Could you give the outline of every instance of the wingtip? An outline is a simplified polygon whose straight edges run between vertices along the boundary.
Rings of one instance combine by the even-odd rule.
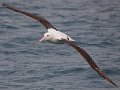
[[[7,6],[8,5],[4,3],[0,4],[3,6]]]
[[[4,3],[0,3],[0,7],[4,7]]]
[[[4,3],[0,4],[2,7],[8,7],[8,5]]]
[[[113,82],[112,84],[117,87],[119,86],[117,84]]]

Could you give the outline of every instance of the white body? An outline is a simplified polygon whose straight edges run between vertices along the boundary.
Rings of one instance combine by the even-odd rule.
[[[61,39],[65,39],[71,41],[75,41],[67,35],[63,33],[52,28],[51,28],[47,30],[49,31],[43,35],[45,36],[40,40],[40,42],[43,41],[47,41],[53,43],[60,44],[61,42],[61,44],[65,42]]]

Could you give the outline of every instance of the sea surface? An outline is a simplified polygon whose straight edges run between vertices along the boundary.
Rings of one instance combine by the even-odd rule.
[[[0,90],[120,90],[120,0],[0,0],[0,4],[2,3],[6,3],[10,5],[20,9],[43,17],[49,21],[55,27],[59,30],[69,35],[76,40],[77,45],[81,47],[86,50],[97,64],[105,73],[109,77],[119,86],[117,87],[113,86],[105,80],[102,79],[73,48],[66,44],[52,44],[47,42],[39,43],[39,40],[47,30],[38,22],[35,20],[19,13],[14,12],[0,6]]]

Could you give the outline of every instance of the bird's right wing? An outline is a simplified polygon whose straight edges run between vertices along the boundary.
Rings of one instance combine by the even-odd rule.
[[[107,77],[104,73],[97,65],[92,59],[88,53],[83,49],[74,44],[73,42],[63,39],[65,43],[69,44],[71,46],[78,51],[81,55],[88,63],[101,77],[105,79],[112,84],[116,86],[117,86],[112,80]]]
[[[16,12],[18,12],[30,17],[31,17],[36,20],[40,22],[40,23],[46,27],[46,29],[51,29],[49,28],[57,29],[53,27],[52,24],[42,17],[35,15],[32,14],[21,10],[17,9],[6,4],[2,4],[3,7],[7,8]]]

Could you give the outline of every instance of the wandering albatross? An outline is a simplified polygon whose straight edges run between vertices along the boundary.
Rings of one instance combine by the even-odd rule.
[[[2,4],[3,7],[7,8],[16,12],[18,12],[30,17],[40,22],[48,31],[48,32],[44,34],[44,35],[39,41],[39,42],[46,41],[53,43],[63,44],[66,43],[70,45],[72,47],[77,51],[80,53],[80,54],[87,62],[99,75],[110,83],[116,86],[117,86],[117,84],[113,82],[110,78],[108,78],[105,74],[96,64],[90,56],[85,50],[78,46],[74,43],[75,41],[75,40],[71,38],[67,35],[59,31],[49,22],[45,19],[43,17],[32,14],[28,12],[23,11],[15,8],[16,7],[12,7],[7,4]]]

